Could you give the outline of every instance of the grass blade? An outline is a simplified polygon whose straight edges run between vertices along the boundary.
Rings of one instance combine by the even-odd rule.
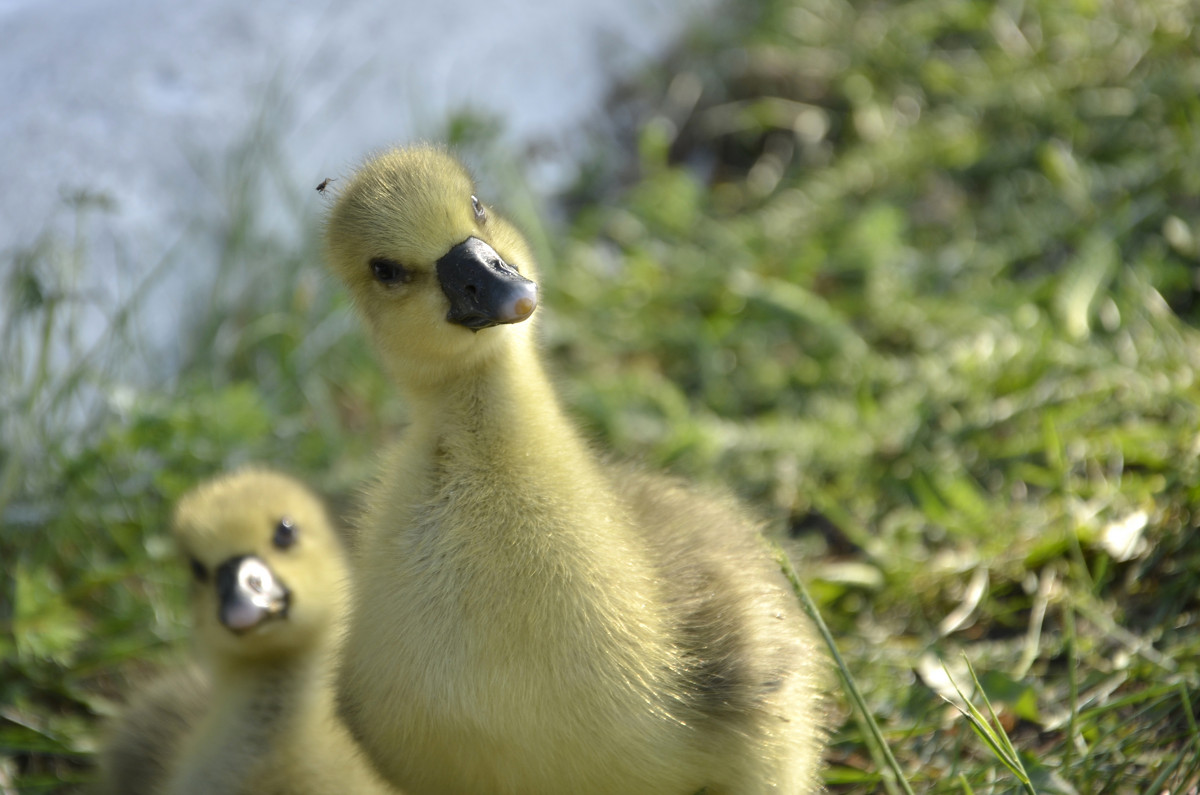
[[[833,637],[811,597],[796,573],[786,552],[777,544],[771,542],[777,562],[791,585],[804,611],[814,623],[832,655],[844,685],[876,745],[884,758],[885,770],[891,773],[891,783],[898,787],[907,795],[914,795],[899,764],[895,758],[841,654]],[[884,782],[889,784],[889,777],[885,774]]]

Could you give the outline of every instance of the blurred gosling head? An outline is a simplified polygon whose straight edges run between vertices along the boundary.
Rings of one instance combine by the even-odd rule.
[[[504,335],[530,333],[528,319],[536,307],[538,296],[535,268],[528,246],[516,230],[481,201],[466,169],[446,151],[426,145],[392,150],[366,162],[341,188],[327,221],[325,238],[328,266],[347,287],[385,361],[405,384],[438,379],[449,361],[458,369],[485,356]]]
[[[188,561],[193,576],[192,602],[196,644],[212,658],[225,662],[268,660],[279,656],[300,654],[311,647],[329,645],[328,637],[342,613],[345,566],[342,548],[321,501],[299,482],[271,471],[251,469],[213,479],[193,489],[180,500],[175,513],[173,532]]]

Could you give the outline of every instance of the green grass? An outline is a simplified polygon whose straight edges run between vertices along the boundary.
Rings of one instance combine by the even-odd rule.
[[[618,452],[733,488],[775,520],[858,688],[866,714],[837,689],[826,778],[832,793],[864,793],[902,786],[929,793],[1156,793],[1200,786],[1198,585],[1200,504],[1200,280],[1200,61],[1194,4],[1039,0],[1023,2],[764,0],[740,9],[738,25],[695,33],[673,56],[622,92],[616,132],[598,142],[561,227],[543,222],[501,169],[485,170],[534,239],[546,271],[543,335],[571,409],[590,433]],[[281,240],[262,230],[252,190],[231,190],[228,227],[207,231],[224,242],[222,287],[189,323],[189,367],[170,385],[116,384],[107,362],[142,343],[120,317],[107,342],[89,351],[75,344],[80,298],[70,287],[86,245],[50,240],[16,257],[3,293],[12,304],[0,349],[0,786],[47,793],[85,779],[100,717],[112,711],[125,679],[168,657],[182,638],[182,573],[162,538],[170,503],[200,477],[247,460],[271,462],[308,478],[341,504],[371,465],[371,451],[403,418],[335,286],[322,275],[313,220],[322,202],[307,184],[293,187],[305,240]],[[461,117],[449,129],[485,164],[513,162],[487,142],[495,126]],[[268,134],[253,142],[244,163],[274,163]],[[241,167],[239,180],[282,180],[282,169]],[[901,772],[890,775],[872,720]],[[104,211],[95,197],[80,198],[78,213]],[[1124,551],[1113,540],[1122,528],[1134,542]]]

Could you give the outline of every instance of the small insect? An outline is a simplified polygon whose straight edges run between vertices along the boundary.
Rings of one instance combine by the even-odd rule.
[[[336,178],[325,178],[316,188],[317,192],[324,194],[327,188],[331,182],[335,181]]]

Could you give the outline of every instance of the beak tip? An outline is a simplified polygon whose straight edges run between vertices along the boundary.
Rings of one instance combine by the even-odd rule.
[[[524,320],[531,316],[537,305],[536,298],[530,297],[522,297],[516,301],[513,307],[513,313],[514,321],[519,322]]]

